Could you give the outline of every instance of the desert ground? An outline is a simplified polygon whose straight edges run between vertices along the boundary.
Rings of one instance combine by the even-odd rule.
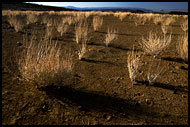
[[[175,20],[167,25],[167,30],[166,35],[171,35],[171,43],[155,57],[150,54],[145,53],[141,46],[143,37],[146,39],[151,31],[159,36],[163,36],[162,23],[165,20],[155,23],[153,18],[148,19],[143,19],[145,16],[138,17],[136,13],[131,13],[126,15],[120,19],[120,13],[117,15],[100,12],[96,13],[94,12],[85,17],[82,13],[77,16],[73,16],[73,13],[56,14],[56,12],[44,12],[37,15],[37,19],[34,23],[34,17],[29,23],[26,17],[27,12],[19,18],[14,20],[14,23],[21,20],[23,27],[16,29],[17,25],[11,24],[10,11],[2,14],[2,124],[5,125],[188,125],[188,64],[177,51],[177,45],[181,37],[185,35],[184,31],[181,24],[187,19],[187,15],[165,15]],[[17,55],[28,49],[22,48],[33,39],[37,44],[45,42],[40,40],[44,37],[51,38],[51,44],[58,43],[63,56],[72,53],[72,66],[67,77],[58,84],[49,84],[44,81],[45,85],[36,86],[36,84],[20,79],[23,75],[19,74],[17,59],[25,57]],[[130,77],[128,63],[128,56],[133,52],[142,55],[138,73],[135,76],[135,84]],[[86,43],[80,42],[76,43],[76,23],[81,19],[85,19],[85,25],[88,29]],[[56,27],[67,18],[65,17],[73,17],[66,22],[68,28],[61,34]],[[108,29],[113,29],[112,33],[117,37],[107,45],[104,43],[108,34]],[[93,20],[95,16],[101,17],[103,20],[99,28],[94,31]],[[146,76],[150,73],[159,74],[151,85]],[[84,54],[79,59],[79,53],[84,45],[85,50]],[[21,11],[11,15],[20,16]],[[46,70],[50,69],[44,65]],[[35,80],[38,85],[38,78]],[[23,45],[19,46],[18,42]]]

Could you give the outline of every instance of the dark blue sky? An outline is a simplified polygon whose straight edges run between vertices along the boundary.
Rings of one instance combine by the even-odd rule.
[[[58,6],[62,7],[67,6],[84,7],[133,7],[144,8],[154,10],[179,10],[188,11],[188,2],[30,2],[33,3],[41,4],[43,5]]]

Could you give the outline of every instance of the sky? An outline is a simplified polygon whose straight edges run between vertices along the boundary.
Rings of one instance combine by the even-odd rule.
[[[131,7],[144,8],[154,10],[179,10],[188,11],[188,2],[31,2],[29,3],[34,3],[44,5],[56,6],[61,7],[67,6],[84,7]]]

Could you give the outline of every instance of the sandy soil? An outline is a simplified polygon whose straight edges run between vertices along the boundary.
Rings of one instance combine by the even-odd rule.
[[[149,63],[153,60],[153,67],[156,61],[161,60],[161,64],[159,68],[165,67],[165,71],[161,74],[153,85],[147,85],[147,81],[143,79],[148,69],[146,63],[142,69],[143,74],[139,76],[137,85],[132,86],[129,76],[127,66],[127,57],[133,46],[141,53],[139,45],[142,36],[147,36],[150,30],[161,34],[161,29],[160,25],[156,25],[152,22],[148,22],[144,25],[135,26],[133,20],[127,17],[121,22],[118,18],[111,16],[104,16],[104,21],[102,26],[98,31],[94,32],[91,23],[91,39],[88,45],[88,52],[83,60],[78,60],[76,52],[77,48],[77,44],[73,41],[74,37],[74,25],[70,26],[69,30],[63,37],[55,32],[54,41],[58,40],[62,44],[63,48],[72,48],[75,53],[75,66],[72,75],[68,81],[58,89],[56,86],[50,86],[37,90],[30,85],[15,78],[8,72],[4,66],[4,62],[13,56],[15,48],[19,48],[16,42],[23,40],[23,36],[27,33],[31,37],[35,32],[35,36],[41,37],[45,30],[45,25],[41,25],[40,23],[32,24],[24,28],[23,32],[17,32],[11,27],[7,21],[7,17],[2,17],[2,45],[3,49],[2,53],[3,57],[2,78],[2,125],[8,125],[14,124],[21,125],[85,125],[159,125],[187,125],[188,117],[188,65],[177,55],[175,45],[178,39],[183,33],[180,24],[182,20],[181,18],[169,27],[172,32],[172,42],[169,48],[163,52],[155,59],[148,55],[144,56],[144,62]],[[110,25],[118,29],[118,39],[113,42],[110,46],[106,47],[104,42],[107,29]],[[92,17],[90,17],[89,22],[92,22]]]

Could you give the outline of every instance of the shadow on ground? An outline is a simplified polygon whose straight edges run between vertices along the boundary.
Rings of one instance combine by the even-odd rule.
[[[117,35],[126,36],[139,36],[141,35],[135,34],[128,34],[116,33]],[[94,32],[105,34],[109,34],[107,32],[96,31]]]
[[[186,61],[181,58],[176,58],[166,57],[162,57],[164,58],[160,58],[164,60],[176,62],[184,64],[184,63],[187,64],[188,64],[188,61]]]
[[[55,98],[63,102],[71,105],[74,106],[80,107],[80,110],[87,112],[98,112],[114,114],[117,116],[119,114],[126,114],[122,117],[134,117],[134,119],[137,117],[143,118],[148,115],[149,116],[160,119],[159,118],[160,116],[159,114],[154,112],[153,109],[154,108],[149,108],[145,106],[139,104],[135,101],[130,99],[126,100],[113,96],[104,94],[99,92],[84,91],[84,90],[69,88],[71,87],[62,86],[59,88],[55,86],[50,86],[46,87],[41,89],[41,90],[46,92],[48,96]]]
[[[110,65],[117,66],[121,67],[119,66],[123,66],[123,64],[119,63],[121,64],[117,63],[116,63],[105,61],[96,60],[88,59],[83,58],[82,61],[89,62],[90,63],[101,64],[105,64]]]
[[[148,86],[158,87],[161,88],[174,91],[174,93],[180,92],[185,93],[189,92],[188,91],[188,87],[186,86],[176,86],[168,84],[161,83],[155,82],[155,83],[151,85],[150,86],[148,81],[147,81],[136,81],[139,83],[136,85],[140,85],[144,84]]]
[[[140,49],[133,49],[135,50],[128,48],[123,47],[125,46],[120,46],[112,44],[108,45],[108,47],[118,49],[124,51],[131,51],[142,52],[142,50]],[[94,42],[89,43],[87,44],[90,45],[101,46],[106,47],[105,44],[98,44]]]

